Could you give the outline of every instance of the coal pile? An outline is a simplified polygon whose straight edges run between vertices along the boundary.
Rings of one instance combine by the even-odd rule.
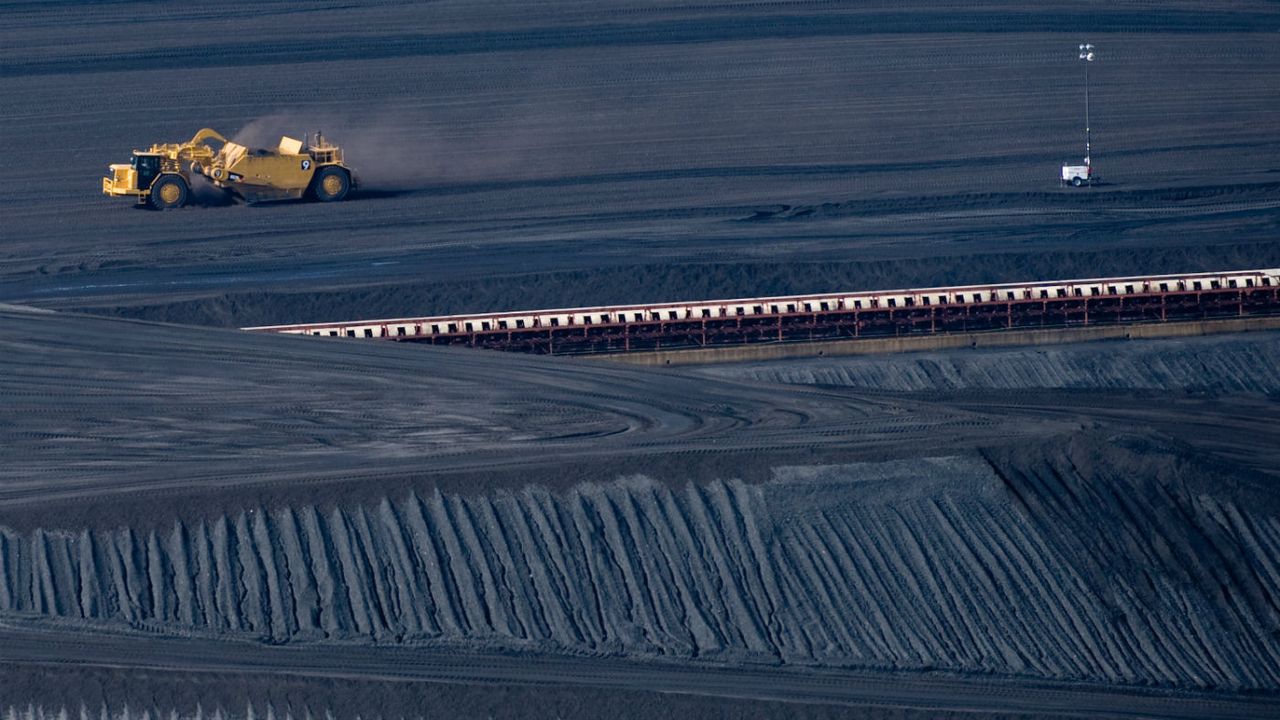
[[[1075,4],[833,3],[253,3],[237,0],[209,7],[122,3],[5,4],[0,12],[0,160],[8,180],[0,245],[0,716],[15,717],[939,718],[1092,716],[1275,717],[1280,706],[1280,370],[1278,333],[653,369],[590,360],[242,333],[241,326],[494,310],[1280,266],[1277,136],[1280,13],[1268,3]],[[98,194],[98,177],[136,148],[189,137],[203,126],[258,146],[319,130],[343,147],[364,184],[345,202],[242,205],[200,189],[191,208],[156,213]],[[1073,49],[1094,42],[1093,141],[1100,184],[1081,190],[1058,186],[1058,165],[1082,152],[1082,72]]]

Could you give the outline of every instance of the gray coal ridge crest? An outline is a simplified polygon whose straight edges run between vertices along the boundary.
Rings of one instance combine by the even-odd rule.
[[[1266,0],[1041,3],[865,2],[412,2],[0,3],[0,604],[0,718],[889,718],[1280,717],[1280,332],[667,368],[382,343],[244,334],[238,326],[1280,266],[1279,10]],[[188,138],[203,126],[257,146],[318,131],[344,148],[363,185],[345,203],[238,203],[197,180],[191,207],[157,213],[99,194],[99,178],[136,148]],[[1082,41],[1098,46],[1090,71],[1094,187],[1059,187],[1059,166],[1084,152]]]

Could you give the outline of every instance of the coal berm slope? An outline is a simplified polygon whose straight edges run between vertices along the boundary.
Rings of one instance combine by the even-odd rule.
[[[166,531],[80,529],[0,533],[0,613],[47,616],[180,635],[220,630],[274,643],[326,641],[460,645],[633,657],[652,656],[790,664],[951,671],[1192,688],[1276,690],[1280,685],[1276,600],[1280,595],[1280,526],[1273,509],[1232,483],[1144,448],[1112,451],[1123,460],[1150,468],[1152,479],[1107,470],[1075,444],[1060,452],[1019,453],[861,465],[776,468],[777,479],[759,486],[721,480],[673,489],[639,478],[592,483],[559,493],[532,486],[517,492],[412,495],[330,512],[311,507],[255,508],[210,522],[176,522]]]

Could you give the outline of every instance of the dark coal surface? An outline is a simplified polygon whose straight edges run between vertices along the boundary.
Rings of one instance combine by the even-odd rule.
[[[0,37],[0,166],[15,183],[0,201],[5,220],[0,256],[0,301],[104,310],[170,321],[231,325],[647,300],[942,282],[1002,280],[1276,264],[1280,146],[1273,119],[1280,110],[1280,48],[1273,40],[1280,16],[1268,2],[1177,2],[1139,8],[1096,0],[1051,9],[1010,2],[972,7],[918,0],[913,2],[649,3],[621,8],[593,3],[221,3],[215,8],[118,3],[5,4]],[[187,137],[205,125],[258,144],[320,129],[345,146],[367,189],[350,203],[225,207],[220,201],[165,215],[100,196],[97,179],[132,148]],[[1057,187],[1058,163],[1082,155],[1083,73],[1073,48],[1084,38],[1100,47],[1091,78],[1095,164],[1106,184],[1082,191]]]
[[[0,304],[0,338],[0,713],[9,716],[351,717],[986,717],[1047,716],[1274,717],[1280,697],[1280,437],[1275,418],[1280,347],[1275,334],[656,371],[579,361],[240,334],[225,328],[257,324],[510,308],[1280,265],[1279,14],[1271,2],[1070,3],[828,2],[732,3],[442,2],[0,3]],[[195,207],[159,214],[100,196],[97,178],[134,148],[187,137],[206,125],[256,145],[320,129],[346,148],[365,185],[348,203],[239,206],[199,187]],[[1058,163],[1081,155],[1082,70],[1073,48],[1084,39],[1100,46],[1092,69],[1094,161],[1105,182],[1085,191],[1057,187]]]
[[[331,679],[320,686],[314,681],[231,675],[217,682],[156,671],[133,673],[97,669],[88,671],[41,667],[0,676],[0,692],[9,695],[32,693],[42,699],[35,707],[65,709],[70,716],[121,715],[168,717],[176,711],[180,717],[295,717],[318,716],[349,717],[366,716],[370,708],[389,705],[414,709],[419,717],[482,718],[489,720],[553,720],[569,717],[607,717],[622,720],[647,720],[657,717],[679,717],[697,720],[757,720],[798,715],[819,720],[857,718],[872,720],[971,720],[977,716],[994,720],[1017,720],[1052,716],[1040,713],[976,714],[970,712],[887,708],[852,709],[811,703],[798,710],[796,704],[752,699],[732,699],[629,690],[491,684],[479,693],[467,685]],[[234,704],[227,702],[225,688],[228,681],[237,684],[253,699]],[[23,708],[12,717],[33,720],[41,715]],[[120,701],[121,696],[135,698],[129,705]]]
[[[15,696],[46,705],[25,683],[33,667],[70,662],[116,669],[108,707],[133,705],[148,672],[194,672],[228,712],[278,701],[238,676],[262,667],[300,681],[337,676],[360,685],[397,677],[412,686],[369,707],[404,713],[423,682],[545,684],[785,701],[823,707],[914,707],[1006,713],[1088,707],[1155,715],[1253,717],[1274,712],[1280,668],[1280,497],[1275,491],[1280,436],[1274,424],[1275,334],[1219,338],[1216,351],[1241,361],[1206,362],[1204,341],[1114,343],[1065,383],[1062,356],[1030,348],[881,359],[880,371],[913,380],[867,388],[720,379],[715,372],[659,372],[601,362],[240,333],[12,308],[0,312],[0,466],[0,663],[15,664]],[[1012,367],[1018,380],[993,388],[979,369],[921,375],[920,367],[985,368]],[[1141,374],[1154,356],[1164,363],[1157,394]],[[804,363],[778,364],[778,379],[804,382]],[[80,694],[49,710],[78,711]]]
[[[1280,334],[1266,332],[1223,339],[1213,336],[1138,343],[1107,341],[1027,350],[1022,348],[971,353],[914,353],[908,356],[818,358],[780,363],[743,363],[700,368],[697,372],[716,377],[912,393],[948,391],[1114,389],[1124,391],[1173,392],[1186,391],[1203,395],[1243,394],[1280,398]]]

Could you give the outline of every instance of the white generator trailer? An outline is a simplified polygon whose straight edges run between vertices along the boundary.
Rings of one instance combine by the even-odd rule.
[[[1083,164],[1078,164],[1064,163],[1061,172],[1061,183],[1079,187],[1092,184],[1094,180],[1091,166],[1087,161]]]

